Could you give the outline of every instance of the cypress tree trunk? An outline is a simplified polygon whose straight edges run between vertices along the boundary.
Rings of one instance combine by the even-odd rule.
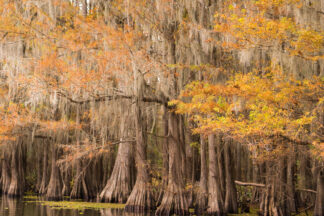
[[[266,191],[263,195],[263,200],[261,203],[261,210],[262,215],[267,216],[283,216],[291,214],[289,207],[288,209],[287,192],[287,188],[285,184],[287,178],[286,175],[287,174],[286,159],[284,158],[280,158],[278,163],[274,166],[272,161],[267,161],[267,176]]]
[[[254,166],[253,167],[253,182],[262,182],[260,177],[262,168],[262,164],[254,163],[253,161]],[[261,201],[261,195],[262,191],[257,187],[254,187],[252,191],[252,194],[251,203],[257,203]]]
[[[137,172],[136,181],[133,189],[127,201],[125,208],[126,211],[135,212],[142,212],[151,210],[155,207],[153,201],[152,193],[148,173],[148,167],[146,155],[147,144],[146,135],[145,137],[146,127],[142,124],[145,124],[142,113],[142,100],[143,96],[144,78],[142,74],[138,76],[137,70],[138,69],[134,68],[134,72],[135,84],[134,89],[137,96],[135,100],[134,106],[135,122],[136,144],[136,153],[135,157]]]
[[[317,181],[317,191],[315,205],[314,212],[314,216],[323,216],[324,214],[324,170],[323,168],[318,172]]]
[[[219,186],[221,199],[224,200],[225,196],[225,191],[226,187],[225,180],[225,176],[224,169],[225,171],[224,160],[224,143],[222,140],[222,135],[218,134],[217,136],[216,149],[216,155],[217,161],[216,159],[217,173]]]
[[[12,160],[11,159],[11,154],[7,154],[9,153],[4,148],[2,155],[2,169],[1,173],[2,177],[2,192],[3,194],[7,194],[8,192],[11,180],[11,175],[9,163],[8,161]]]
[[[225,215],[223,207],[224,207],[224,203],[221,194],[219,179],[219,177],[217,169],[217,164],[216,160],[217,158],[215,150],[215,135],[209,135],[208,138],[208,142],[209,162],[209,183],[208,192],[209,190],[208,204],[209,208],[207,209],[207,213],[219,216]],[[219,139],[220,138],[218,136],[217,139]],[[219,140],[217,141],[220,142]]]
[[[238,211],[237,198],[237,193],[233,175],[233,166],[231,160],[231,155],[230,148],[231,140],[226,140],[225,143],[224,149],[225,163],[226,181],[226,185],[225,204],[225,212],[228,213],[237,213]]]
[[[83,176],[81,173],[81,163],[80,159],[77,159],[76,164],[76,172],[74,178],[74,183],[72,188],[71,193],[70,195],[72,199],[79,199],[83,198],[87,199],[87,191],[85,190],[83,190],[83,180],[84,182]]]
[[[131,191],[132,186],[131,181],[130,169],[131,167],[130,163],[131,155],[131,142],[125,142],[122,137],[120,145],[119,143],[118,151],[113,171],[108,181],[107,182],[105,187],[100,194],[100,200],[104,202],[121,203],[126,202]]]
[[[131,162],[132,154],[131,152],[132,148],[132,144],[126,140],[130,138],[128,138],[129,130],[127,124],[130,116],[123,114],[121,109],[120,131],[121,137],[117,155],[112,173],[110,177],[100,195],[100,200],[104,202],[108,202],[125,203],[127,200],[132,188],[131,173]]]
[[[91,186],[85,179],[86,172],[87,167],[83,169],[82,168],[83,163],[86,164],[82,159],[77,159],[76,164],[76,173],[74,177],[74,183],[73,187],[71,191],[71,198],[76,199],[82,198],[88,200],[96,196],[94,195],[96,194],[91,193]],[[80,126],[80,108],[78,104],[76,114],[76,124]],[[80,147],[80,138],[81,134],[79,129],[76,129],[77,148],[79,149]]]
[[[81,169],[83,165],[87,163],[87,161],[85,162],[82,161],[84,160],[78,159],[77,163],[77,167],[76,170],[77,170],[76,174],[74,178],[74,184],[70,195],[72,199],[83,199],[88,200],[95,197],[95,194],[92,193],[91,187],[92,187],[90,183],[86,181],[86,173],[88,168],[86,167],[82,169]]]
[[[23,155],[22,146],[23,144],[21,139],[19,138],[17,142],[14,145],[13,143],[14,147],[12,150],[11,165],[10,164],[11,170],[11,178],[10,185],[8,191],[8,196],[17,197],[15,196],[20,196],[23,194],[24,190],[24,171],[22,165]]]
[[[173,113],[169,113],[168,118],[168,127],[169,141],[168,145],[169,163],[168,184],[165,192],[163,196],[161,204],[156,211],[156,215],[168,215],[173,214],[184,215],[189,214],[189,206],[187,198],[185,195],[184,186],[184,180],[185,176],[183,166],[185,161],[184,159],[185,153],[183,133],[183,128],[179,128],[180,124],[180,120],[178,116]],[[163,33],[167,44],[166,48],[167,58],[167,62],[170,64],[176,64],[176,43],[174,35],[176,31],[178,26],[177,22],[165,24],[165,28]],[[170,94],[174,96],[178,94],[178,85],[176,75],[176,71],[172,69],[172,88],[168,90],[170,90]]]
[[[48,170],[47,172],[48,166],[48,147],[47,149],[48,145],[47,140],[43,140],[42,142],[43,148],[43,155],[42,172],[42,178],[39,190],[39,194],[44,195],[42,194],[46,194],[47,190],[48,178]]]
[[[294,147],[292,147],[292,151],[289,152],[289,154],[287,162],[287,206],[289,210],[287,211],[291,212],[295,212],[297,211],[295,195],[295,171],[296,167],[295,162],[295,156]]]
[[[93,157],[91,157],[89,162],[88,168],[85,173],[85,182],[87,183],[88,187],[88,192],[90,195],[91,200],[96,200],[93,198],[99,199],[99,191],[103,190],[100,187],[99,189],[100,182],[99,184],[99,179],[101,179],[100,173],[100,169],[98,169],[97,158]],[[95,175],[95,179],[94,177]]]
[[[163,111],[162,124],[163,134],[165,138],[162,141],[162,185],[160,189],[156,205],[160,205],[162,201],[163,196],[167,186],[168,180],[169,159],[168,154],[168,144],[169,140],[168,135],[168,117],[167,110],[163,105],[162,109]]]
[[[299,150],[298,159],[300,161],[299,172],[298,185],[302,188],[313,188],[313,179],[316,179],[311,171],[311,166],[309,154],[305,153],[307,150],[308,152],[307,147],[303,146],[298,146],[298,152]],[[302,191],[298,191],[298,206],[303,207],[307,207],[308,203],[314,202],[313,201],[313,195],[307,192]]]
[[[42,155],[43,153],[41,143],[39,140],[35,140],[35,145],[37,149],[36,150],[36,157],[37,165],[36,163],[37,171],[37,180],[34,193],[38,193],[40,189],[42,178]]]
[[[200,175],[199,190],[197,200],[196,212],[201,213],[206,211],[208,202],[208,198],[207,177],[208,179],[207,172],[207,145],[203,135],[200,135],[200,152],[201,166]]]
[[[62,185],[60,171],[56,163],[57,153],[57,152],[54,141],[52,144],[51,168],[51,174],[49,183],[47,187],[46,198],[48,200],[60,200],[63,198],[62,191]]]
[[[238,180],[242,180],[241,173],[241,155],[242,147],[239,143],[236,147],[236,164],[235,169],[236,167],[236,179]]]
[[[63,185],[62,194],[64,196],[69,196],[71,193],[70,181],[71,179],[71,169],[72,168],[68,167],[64,170],[66,171],[62,171],[63,180],[62,181]]]
[[[178,120],[177,116],[173,113],[169,113],[168,125],[169,131],[169,164],[168,185],[163,197],[161,204],[156,211],[156,215],[170,215],[174,214],[181,215],[185,215],[189,214],[189,208],[187,199],[185,195],[184,186],[184,177],[181,171],[182,157],[180,148]]]

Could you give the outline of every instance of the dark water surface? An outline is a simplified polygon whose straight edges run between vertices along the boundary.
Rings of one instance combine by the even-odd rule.
[[[85,216],[148,216],[146,215],[134,214],[130,213],[126,213],[121,209],[101,209],[97,210],[91,209],[78,210],[74,209],[56,209],[46,205],[42,205],[42,202],[38,202],[41,200],[35,199],[21,198],[19,199],[6,197],[5,195],[0,198],[0,216],[76,216],[80,215]]]

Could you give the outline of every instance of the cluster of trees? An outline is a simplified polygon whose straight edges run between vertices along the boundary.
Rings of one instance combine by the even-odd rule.
[[[279,216],[314,209],[314,215],[324,215],[324,178],[323,151],[324,117],[323,113],[324,95],[323,75],[324,71],[324,2],[307,0],[218,0],[48,0],[0,0],[0,86],[1,192],[10,196],[19,196],[29,189],[54,201],[67,196],[72,198],[95,199],[104,202],[126,203],[125,211],[136,212],[156,210],[156,215],[189,214],[189,208],[194,207],[197,213],[223,215],[247,209],[247,204],[259,204],[261,214]]]

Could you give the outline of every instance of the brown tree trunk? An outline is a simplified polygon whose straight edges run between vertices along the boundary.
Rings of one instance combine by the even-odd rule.
[[[287,162],[287,202],[288,212],[297,212],[296,202],[295,195],[295,171],[296,167],[295,162],[295,154],[294,149],[292,146],[292,151],[289,152],[289,154]]]
[[[224,200],[225,196],[225,188],[226,190],[225,178],[224,169],[225,171],[224,160],[224,143],[222,140],[222,135],[218,134],[217,136],[216,149],[217,161],[216,159],[217,173],[219,186],[221,199]]]
[[[224,151],[225,163],[226,181],[226,185],[225,204],[225,212],[228,213],[237,213],[238,211],[237,198],[237,193],[233,175],[233,166],[231,160],[231,155],[230,148],[231,140],[226,140],[225,142]]]
[[[121,203],[125,203],[127,200],[131,192],[132,186],[131,172],[132,144],[127,141],[129,132],[128,125],[129,116],[124,114],[121,109],[120,131],[121,137],[117,155],[114,167],[111,175],[100,195],[100,200],[104,202]]]
[[[15,197],[20,196],[23,194],[24,190],[24,182],[25,184],[24,177],[24,171],[22,165],[23,156],[22,145],[23,145],[22,140],[21,141],[19,137],[17,143],[13,144],[14,148],[12,150],[11,165],[11,180],[10,185],[8,191],[8,196]]]
[[[200,135],[200,152],[201,166],[200,175],[199,190],[197,200],[196,212],[199,213],[204,213],[207,208],[208,202],[208,198],[207,177],[208,179],[207,172],[207,145],[203,135]]]
[[[47,190],[48,180],[48,170],[47,172],[48,166],[48,144],[48,140],[43,140],[42,142],[43,148],[42,146],[43,151],[42,172],[42,178],[39,190],[39,194],[44,195],[42,194],[46,194]]]
[[[85,173],[85,182],[86,182],[88,186],[88,189],[89,197],[92,199],[90,200],[94,200],[94,198],[99,199],[99,192],[103,189],[98,186],[100,186],[100,182],[99,179],[101,179],[101,175],[100,171],[101,171],[98,166],[98,162],[97,158],[93,157],[92,157],[88,163],[89,163],[87,166],[88,168]],[[96,176],[96,178],[93,177]],[[97,178],[98,177],[100,178]]]
[[[87,199],[88,197],[87,191],[86,187],[84,191],[83,187],[84,179],[84,175],[85,174],[81,173],[81,160],[79,159],[77,159],[76,164],[76,172],[74,178],[73,177],[74,183],[71,192],[70,197],[73,199],[83,199],[81,198]]]
[[[136,181],[133,189],[127,201],[125,208],[126,211],[134,212],[138,212],[150,211],[155,207],[153,201],[152,193],[148,173],[148,167],[146,155],[147,143],[146,137],[145,135],[146,131],[145,122],[143,118],[142,111],[142,104],[144,81],[144,77],[141,75],[138,76],[137,70],[138,69],[134,68],[134,72],[135,84],[134,89],[137,94],[135,101],[134,107],[135,121],[136,145],[136,150],[135,157],[137,172]]]
[[[178,125],[179,129],[179,144],[181,160],[181,167],[182,175],[185,179],[185,183],[187,179],[190,179],[191,175],[190,176],[192,159],[191,156],[191,150],[189,145],[187,146],[186,147],[185,135],[184,128],[185,130],[184,120],[183,116],[177,116],[179,117],[179,121]],[[189,154],[186,153],[188,152]],[[188,164],[186,163],[189,162]]]
[[[236,163],[236,167],[235,165],[236,171],[236,180],[242,180],[241,173],[241,154],[242,148],[241,144],[238,144],[236,147],[236,161],[235,159]]]
[[[318,172],[317,181],[317,191],[315,205],[314,212],[314,216],[323,216],[324,214],[324,170],[323,168]]]
[[[89,168],[88,167],[87,163],[91,163],[90,162],[86,160],[84,161],[80,159],[79,159],[77,163],[77,170],[76,174],[74,178],[75,181],[73,187],[71,191],[71,195],[70,195],[72,199],[77,199],[81,198],[82,199],[89,200],[95,197],[97,195],[93,193],[93,191],[91,181],[87,181],[87,180],[86,176]]]
[[[259,167],[262,167],[262,164],[252,163],[254,164],[253,169],[253,182],[262,182],[260,177],[261,173],[260,169],[261,170],[263,170]],[[257,203],[261,201],[261,196],[262,191],[258,187],[254,187],[252,191],[252,194],[251,203]]]
[[[70,181],[71,179],[71,170],[68,166],[63,172],[62,170],[62,174],[63,178],[62,181],[63,185],[62,194],[64,196],[69,196],[71,193]]]
[[[41,140],[35,140],[36,151],[37,165],[36,163],[37,173],[37,180],[34,193],[38,193],[39,192],[42,180],[42,159],[43,149],[41,144]]]
[[[179,136],[179,124],[177,116],[173,113],[169,113],[168,125],[169,133],[169,164],[168,185],[163,197],[161,204],[156,211],[156,215],[170,215],[174,214],[181,215],[185,215],[189,214],[189,208],[187,199],[185,195],[184,186],[184,177],[181,171],[181,167],[182,163],[181,158],[181,154]]]
[[[130,169],[131,167],[130,163],[131,157],[131,142],[125,142],[126,137],[125,138],[121,138],[121,143],[119,144],[118,151],[113,171],[105,187],[100,194],[100,200],[104,202],[119,203],[124,203],[127,201],[128,197],[131,192],[131,188],[132,186]],[[122,125],[122,130],[125,130]]]
[[[311,166],[310,159],[309,155],[304,152],[308,152],[307,147],[303,146],[298,146],[298,152],[299,150],[298,159],[300,161],[299,172],[298,185],[302,188],[308,188],[313,189],[313,184],[312,180],[317,178],[313,176],[313,175],[311,171]],[[307,192],[302,191],[298,191],[298,206],[303,207],[307,207],[308,203],[312,203],[314,202],[313,197],[315,197],[311,194]]]
[[[2,169],[1,173],[2,177],[2,192],[3,194],[7,194],[8,192],[11,180],[11,175],[9,163],[8,161],[12,160],[11,159],[11,155],[5,150],[3,150],[2,157]]]
[[[168,180],[168,173],[169,167],[168,169],[169,164],[168,149],[168,144],[169,140],[168,135],[168,117],[167,110],[163,105],[162,109],[163,115],[162,120],[163,136],[165,137],[162,141],[162,147],[161,145],[162,151],[162,185],[160,189],[156,205],[160,205],[162,201],[163,196],[167,186]]]
[[[89,161],[83,161],[82,158],[81,159],[77,159],[76,164],[76,173],[74,177],[74,183],[71,191],[71,195],[70,195],[72,199],[77,199],[81,198],[87,200],[91,199],[91,198],[95,197],[95,194],[91,193],[91,189],[90,188],[91,186],[85,179],[86,172],[88,168],[88,167],[84,165]],[[79,129],[76,129],[77,148],[79,149],[81,146],[80,145],[80,138],[81,134]],[[76,124],[80,126],[80,106],[77,106],[76,117]],[[79,153],[78,149],[77,155]],[[83,169],[82,165],[83,166],[85,167]]]
[[[218,170],[217,163],[217,156],[215,150],[215,135],[209,135],[208,140],[209,163],[209,183],[208,192],[209,190],[208,206],[207,213],[219,216],[225,215],[223,207],[224,207],[224,203],[221,194],[219,179],[218,173],[217,168]],[[217,136],[218,142],[220,142],[220,138],[218,137]],[[216,144],[219,145],[219,143]]]
[[[287,181],[286,178],[287,171],[286,162],[285,158],[279,158],[279,162],[273,165],[274,162],[268,161],[267,164],[267,172],[266,177],[267,175],[266,191],[263,195],[263,200],[261,203],[261,215],[268,216],[283,216],[291,214],[287,206],[287,191],[285,182]]]
[[[49,183],[47,187],[46,198],[48,200],[60,200],[63,198],[62,191],[62,184],[61,180],[60,171],[56,163],[57,153],[56,147],[54,141],[52,144],[52,151],[51,170],[51,174]]]

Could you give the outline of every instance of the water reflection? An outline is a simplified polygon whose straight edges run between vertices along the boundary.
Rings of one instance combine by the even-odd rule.
[[[0,215],[3,216],[81,216],[79,215],[86,216],[148,216],[141,214],[127,213],[120,209],[102,209],[98,210],[88,209],[83,210],[65,209],[57,209],[46,206],[39,202],[41,200],[22,199],[18,199],[10,198],[3,195],[0,199]]]
[[[144,214],[134,213],[124,212],[124,210],[120,209],[102,209],[100,210],[101,216],[150,216],[155,214],[151,213],[153,214],[146,213],[148,214]]]

